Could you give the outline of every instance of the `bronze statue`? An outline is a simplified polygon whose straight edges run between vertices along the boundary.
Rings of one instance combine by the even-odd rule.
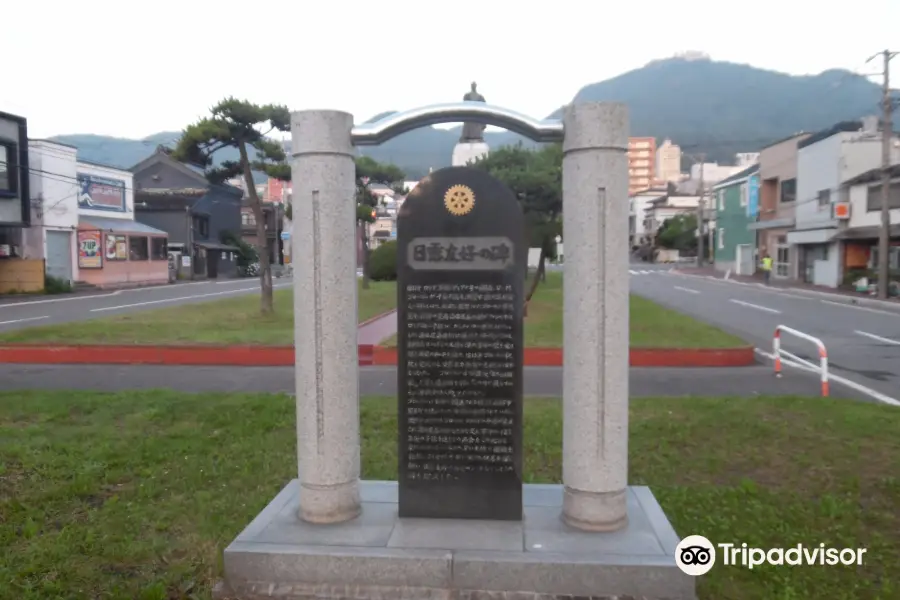
[[[459,140],[460,143],[475,143],[484,142],[483,134],[486,126],[484,124],[472,122],[465,122],[463,126],[461,136]],[[464,101],[481,102],[486,102],[485,98],[477,91],[477,84],[472,82],[470,91],[466,93],[463,99]]]

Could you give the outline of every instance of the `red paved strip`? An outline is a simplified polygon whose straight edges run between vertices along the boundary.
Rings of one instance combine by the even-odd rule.
[[[245,366],[290,366],[294,364],[294,348],[290,346],[118,346],[111,345],[74,346],[0,345],[0,363],[33,364],[95,364]],[[746,347],[718,349],[700,348],[681,349],[635,348],[630,349],[630,365],[637,367],[727,367],[748,366],[756,363],[753,347]],[[397,364],[397,349],[364,344],[359,346],[359,362],[361,366]],[[563,366],[562,348],[527,348],[524,352],[524,366]]]

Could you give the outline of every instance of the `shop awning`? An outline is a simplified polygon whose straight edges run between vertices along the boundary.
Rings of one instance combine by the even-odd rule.
[[[118,233],[168,236],[167,232],[160,230],[139,222],[129,219],[122,219],[88,216],[79,216],[79,229],[84,229],[91,228]]]
[[[867,226],[847,229],[840,232],[835,239],[852,240],[874,240],[880,238],[881,226]],[[900,224],[890,226],[889,235],[890,238],[900,238]]]
[[[826,228],[822,229],[798,230],[791,231],[787,233],[787,240],[788,244],[795,245],[824,244],[829,242],[837,235],[838,231],[836,228]]]
[[[240,250],[238,247],[220,243],[203,241],[201,242],[194,242],[194,246],[208,250],[216,250],[223,251],[236,252]]]
[[[794,218],[784,218],[758,221],[748,224],[747,229],[750,230],[764,230],[789,227],[794,227],[795,223]]]

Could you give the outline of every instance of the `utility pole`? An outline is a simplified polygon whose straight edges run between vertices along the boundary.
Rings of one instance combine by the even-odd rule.
[[[699,198],[697,211],[698,241],[698,255],[697,259],[698,267],[702,267],[705,261],[704,244],[705,239],[704,224],[705,201],[704,167],[706,154],[699,154],[700,166],[698,192]]]
[[[888,299],[890,284],[890,178],[891,164],[890,155],[893,130],[892,115],[893,103],[890,86],[889,67],[891,59],[899,53],[887,49],[868,58],[868,62],[879,56],[883,57],[882,115],[882,179],[881,202],[881,228],[879,240],[879,261],[877,294],[879,299]]]

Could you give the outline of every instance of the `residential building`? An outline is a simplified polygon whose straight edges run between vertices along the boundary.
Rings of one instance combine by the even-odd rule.
[[[27,131],[27,118],[0,112],[0,294],[14,291],[29,292],[44,290],[44,269],[43,260],[23,257],[22,233],[29,228],[31,220],[30,199],[30,170]]]
[[[755,208],[751,199],[754,189],[758,190],[759,165],[753,165],[723,180],[712,188],[716,214],[715,220],[716,226],[714,261],[716,270],[733,272],[740,275],[751,275],[755,272],[756,258],[756,232],[747,228],[755,219]]]
[[[798,144],[809,137],[809,133],[799,133],[769,145],[760,151],[759,162],[759,197],[755,221],[749,224],[749,229],[757,234],[756,244],[760,258],[767,253],[773,259],[772,278],[777,279],[796,278],[796,250],[787,241],[788,232],[793,229],[797,194],[797,162]]]
[[[843,245],[839,235],[839,221],[834,213],[833,203],[844,200],[846,189],[845,183],[881,165],[881,135],[872,126],[872,120],[846,121],[812,135],[798,144],[797,167],[797,194],[794,229],[788,233],[787,242],[798,247],[798,276],[806,282],[835,288],[841,284],[845,267]],[[894,162],[898,162],[895,149]]]
[[[654,137],[630,137],[627,155],[629,166],[629,196],[639,191],[649,189],[653,185],[655,177],[656,142]]]
[[[270,264],[284,264],[284,248],[281,236],[282,231],[291,231],[284,229],[284,209],[282,203],[273,201],[262,203],[262,211],[265,222],[266,242]],[[256,217],[249,200],[246,196],[242,199],[241,210],[241,239],[252,246],[257,247],[258,234]]]
[[[837,236],[844,243],[844,268],[845,276],[856,271],[877,271],[879,263],[878,248],[880,234],[882,229],[881,212],[882,200],[882,169],[879,167],[848,180],[845,185],[846,193],[842,195],[849,204],[849,213],[846,219],[840,219],[845,226]],[[900,268],[900,164],[896,164],[890,168],[891,183],[889,197],[890,217],[890,247],[889,266],[894,273],[894,280],[898,280]]]
[[[138,221],[166,232],[169,238],[168,249],[181,277],[193,279],[235,276],[236,272],[237,247],[224,240],[241,236],[241,208],[242,190],[227,184],[212,185],[207,180],[202,169],[172,159],[165,148],[158,148],[155,153],[131,168],[134,177],[136,216]]]
[[[667,188],[661,188],[655,187],[630,196],[629,225],[629,237],[631,246],[640,246],[653,243],[652,236],[648,229],[648,225],[652,224],[648,220],[648,210],[652,203],[667,196],[668,192]]]
[[[656,152],[656,179],[663,183],[680,181],[681,177],[681,168],[682,152],[680,147],[669,139],[665,139]]]

